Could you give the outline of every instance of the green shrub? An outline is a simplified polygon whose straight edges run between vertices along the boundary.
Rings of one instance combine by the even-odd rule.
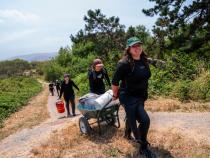
[[[192,100],[208,100],[210,99],[209,96],[210,82],[210,72],[207,71],[202,73],[201,72],[200,76],[198,76],[195,80],[191,82],[189,91],[189,95]]]
[[[73,80],[77,85],[78,86],[80,90],[77,94],[77,95],[81,96],[88,93],[89,91],[89,83],[88,79],[87,72],[86,73],[82,73],[76,76]]]
[[[63,72],[63,69],[65,68],[63,68],[56,63],[57,62],[51,61],[48,65],[46,65],[45,69],[44,67],[45,80],[50,81],[54,81],[62,76]]]
[[[90,54],[92,53],[89,53],[94,51],[94,47],[95,47],[94,43],[90,41],[87,42],[83,42],[79,43],[73,45],[72,51],[74,55],[82,57],[87,56]]]
[[[189,98],[189,93],[190,85],[190,81],[188,80],[184,81],[178,81],[175,83],[172,91],[171,94],[172,97],[175,97],[182,101],[190,99]]]
[[[88,69],[89,69],[92,62],[94,58],[97,58],[93,55],[88,55],[88,56],[81,58],[83,57],[72,56],[72,61],[68,64],[67,69],[69,73],[70,71],[70,73],[73,78],[80,74],[81,73],[87,73]]]
[[[152,75],[149,81],[149,96],[158,95],[176,97],[182,100],[189,99],[198,100],[202,99],[208,100],[209,96],[209,93],[206,87],[208,87],[207,84],[208,84],[204,78],[196,78],[203,72],[209,70],[209,63],[207,60],[201,59],[194,55],[190,55],[176,50],[171,50],[173,51],[166,53],[169,55],[165,55],[165,65],[161,64],[156,64],[155,68],[152,64],[150,67]],[[82,95],[89,92],[89,85],[87,77],[87,72],[94,58],[98,58],[97,53],[92,50],[93,46],[93,43],[89,42],[85,43],[79,43],[74,46],[72,50],[65,48],[60,50],[58,56],[54,59],[46,66],[45,71],[45,76],[47,80],[54,80],[62,77],[64,73],[70,73],[72,78],[74,78],[79,85],[81,89],[78,94]],[[103,60],[105,67],[107,70],[111,80],[116,69],[117,64],[119,60],[123,55],[122,51],[112,49],[108,52],[108,56],[104,56],[98,57]],[[107,90],[111,87],[106,86]]]
[[[30,63],[24,60],[18,59],[14,59],[16,60],[6,61],[0,61],[0,78],[10,77],[13,76],[22,75],[25,70],[30,70],[31,68],[31,67]]]
[[[25,105],[31,97],[38,93],[41,89],[42,88],[41,85],[36,79],[28,77],[10,77],[12,78],[2,79],[0,81],[0,126],[2,125],[2,121],[12,113],[16,111],[21,108],[21,106]]]
[[[155,66],[150,66],[151,74],[151,78],[149,80],[149,92],[150,96],[153,95],[168,95],[168,91],[169,92],[172,90],[173,86],[173,82],[171,82],[170,75],[168,71],[167,70],[163,70],[158,68],[153,67]]]
[[[206,94],[206,101],[209,102],[210,100],[210,88],[209,88],[207,93]]]
[[[197,58],[184,53],[185,52],[178,52],[174,51],[176,52],[171,52],[173,53],[172,55],[167,57],[166,60],[166,70],[168,73],[170,77],[170,79],[175,80],[184,80],[188,79],[193,80],[195,76],[199,74],[201,70],[202,69],[203,69],[205,65],[204,61],[200,60],[197,59]]]

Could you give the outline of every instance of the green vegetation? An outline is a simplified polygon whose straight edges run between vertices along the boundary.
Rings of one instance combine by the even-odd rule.
[[[20,59],[16,59],[14,60],[0,61],[0,78],[3,78],[15,76],[43,76],[43,71],[44,67],[48,64],[49,61],[44,61],[40,62],[36,61],[30,62]]]
[[[151,66],[152,76],[149,82],[150,83],[149,90],[150,96],[155,95],[161,95],[170,97],[174,97],[178,98],[182,101],[190,99],[193,100],[198,100],[209,101],[210,97],[209,98],[210,88],[210,73],[209,66],[206,61],[198,59],[186,54],[181,54],[177,55],[173,55],[173,57],[171,60],[168,56],[165,68],[163,69],[152,67]]]
[[[26,104],[31,97],[38,93],[41,89],[41,85],[36,79],[28,77],[9,77],[11,78],[1,79],[0,82],[0,126],[2,126],[2,121],[12,113],[16,111]]]
[[[200,1],[194,0],[192,4],[186,3],[186,0],[178,1],[164,1],[152,0],[155,4],[154,8],[144,9],[143,11],[147,16],[151,17],[155,15],[159,16],[152,31],[152,35],[143,25],[131,26],[126,30],[124,25],[120,23],[119,17],[106,17],[99,9],[95,10],[89,10],[84,17],[85,24],[84,29],[79,30],[76,35],[71,35],[72,47],[60,48],[58,56],[47,64],[43,70],[46,80],[54,80],[58,78],[62,78],[63,73],[70,73],[75,82],[80,86],[80,95],[87,93],[89,89],[87,75],[87,71],[91,63],[94,58],[101,58],[104,62],[110,77],[112,77],[118,61],[123,55],[125,47],[126,39],[133,36],[139,37],[143,42],[143,48],[149,57],[163,60],[166,64],[157,63],[155,66],[151,65],[152,76],[149,82],[150,82],[149,89],[150,97],[154,95],[161,95],[169,97],[176,97],[183,101],[190,99],[195,100],[210,101],[210,59],[210,39],[209,10],[205,0]]]
[[[185,53],[192,54],[194,53],[200,56],[204,57],[209,58],[210,45],[210,27],[209,22],[210,24],[209,18],[210,20],[209,2],[206,0],[192,0],[191,2],[186,0],[173,0],[167,1],[153,0],[149,1],[155,2],[154,7],[147,9],[143,9],[143,13],[147,16],[152,17],[155,15],[159,15],[156,21],[154,28],[153,27],[154,40],[157,45],[157,51],[156,56],[159,58],[163,58],[165,53],[168,51],[175,50],[182,51]]]
[[[2,126],[2,123],[4,119],[27,103],[30,98],[38,93],[41,89],[41,85],[36,79],[31,77],[31,76],[38,77],[42,75],[43,75],[43,69],[48,62],[49,61],[43,62],[28,62],[24,60],[18,59],[14,59],[16,60],[5,61],[1,61],[0,64],[0,126]]]
[[[29,62],[19,59],[15,59],[17,60],[7,61],[1,61],[0,64],[0,78],[8,77],[18,75],[22,75],[25,70],[27,70],[31,69],[31,66]]]

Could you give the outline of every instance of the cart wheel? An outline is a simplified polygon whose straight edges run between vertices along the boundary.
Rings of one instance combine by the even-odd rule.
[[[85,117],[81,117],[79,120],[79,125],[81,133],[89,135],[91,131],[91,127],[90,127],[89,123]]]
[[[110,126],[114,126],[116,122],[116,118],[112,116],[111,118],[106,118],[106,123]]]

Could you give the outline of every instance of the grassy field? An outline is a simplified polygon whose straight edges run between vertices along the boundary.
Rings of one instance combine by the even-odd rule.
[[[10,77],[12,78],[1,79],[0,82],[0,126],[2,126],[2,121],[12,113],[16,111],[26,104],[30,98],[38,93],[42,88],[41,84],[35,79],[34,78],[24,77]]]

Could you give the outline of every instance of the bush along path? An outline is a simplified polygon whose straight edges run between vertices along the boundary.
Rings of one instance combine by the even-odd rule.
[[[43,122],[49,118],[49,116],[48,112],[46,108],[47,103],[47,99],[49,94],[47,86],[49,86],[45,83],[44,82],[40,82],[42,86],[42,91],[37,95],[29,99],[28,103],[24,104],[28,106],[25,106],[21,107],[17,112],[13,113],[2,122],[2,126],[4,126],[0,128],[0,140],[1,140],[10,135],[26,128],[31,128]]]
[[[8,78],[2,79],[0,81],[0,126],[2,126],[2,122],[9,116],[13,113],[17,111],[27,104],[27,103],[31,97],[37,94],[41,91],[42,87],[40,83],[35,79],[30,77],[12,77]]]

